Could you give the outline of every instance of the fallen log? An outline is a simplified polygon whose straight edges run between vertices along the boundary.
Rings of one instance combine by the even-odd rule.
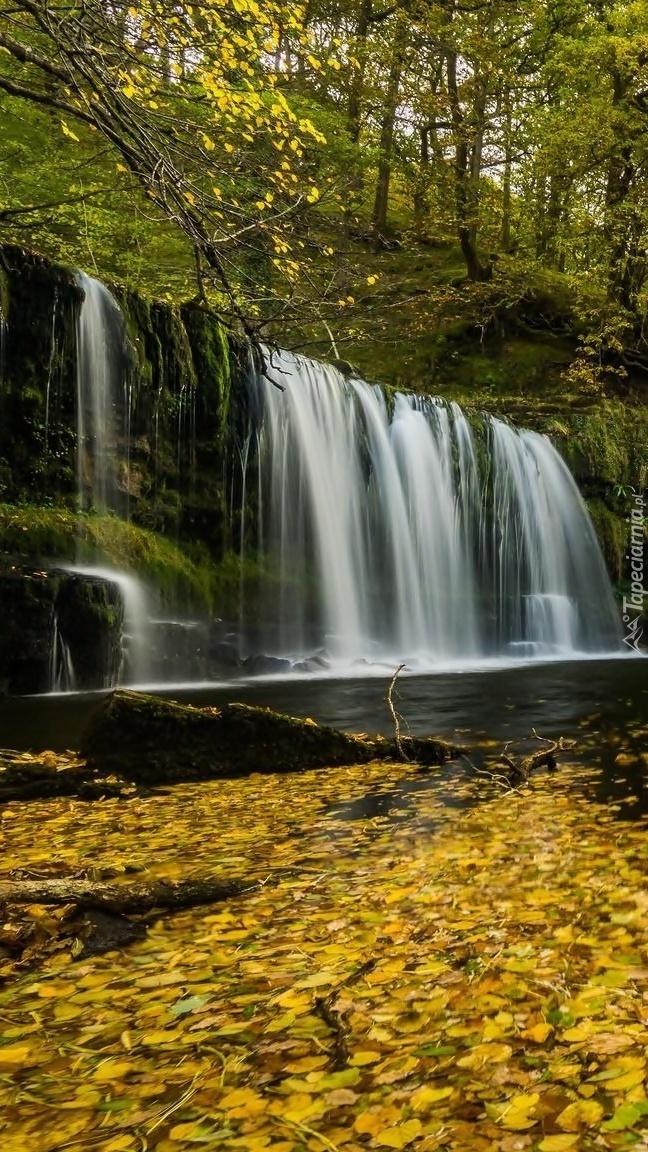
[[[8,878],[0,882],[0,967],[3,957],[11,959],[7,975],[40,962],[46,956],[67,947],[74,959],[123,948],[145,936],[147,922],[166,912],[222,902],[252,890],[259,885],[213,878],[198,878],[181,881],[163,880],[123,884],[109,884],[85,878],[64,876],[37,878],[28,880]],[[49,908],[61,911],[46,913]]]
[[[56,878],[50,879],[0,881],[0,905],[28,904],[62,906],[72,905],[79,911],[94,909],[117,915],[139,914],[159,908],[177,910],[221,901],[238,895],[245,890],[245,884],[214,879],[193,879],[182,881],[160,880],[134,884],[107,884],[84,879]]]
[[[91,723],[82,740],[81,754],[90,771],[107,775],[114,772],[140,785],[153,786],[194,780],[241,777],[253,773],[287,773],[319,768],[365,763],[377,759],[402,760],[402,755],[394,739],[355,735],[265,709],[236,703],[216,708],[197,708],[126,690],[117,690],[111,695]],[[461,753],[458,748],[436,737],[408,739],[409,758],[425,765],[441,765]]]
[[[74,796],[88,800],[123,796],[134,790],[131,781],[116,775],[106,778],[89,770],[85,764],[75,760],[61,763],[61,759],[50,753],[42,757],[25,758],[25,754],[0,752],[0,804],[19,800],[24,801]]]

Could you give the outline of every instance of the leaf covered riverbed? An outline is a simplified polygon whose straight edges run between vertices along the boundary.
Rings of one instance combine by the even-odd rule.
[[[617,822],[615,812],[567,789],[576,767],[535,781],[530,789],[474,806],[479,782],[453,781],[463,807],[448,807],[428,777],[392,815],[341,821],[338,808],[371,792],[390,794],[414,769],[375,764],[355,769],[174,788],[171,794],[87,804],[68,800],[9,805],[2,811],[2,872],[92,867],[146,868],[159,878],[213,874],[268,882],[233,902],[163,917],[128,951],[73,961],[67,946],[39,967],[6,981],[0,993],[0,1131],[3,1151],[181,1152],[195,1147],[260,1152],[346,1152],[390,1148],[560,1152],[565,1149],[648,1148],[648,1102],[645,1085],[648,1038],[648,844],[643,822]]]

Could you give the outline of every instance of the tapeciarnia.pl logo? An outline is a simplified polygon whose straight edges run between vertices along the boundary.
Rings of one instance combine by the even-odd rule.
[[[642,494],[632,487],[633,504],[628,521],[630,525],[630,548],[626,556],[630,561],[630,573],[631,587],[630,594],[623,597],[623,622],[626,628],[623,643],[640,653],[640,643],[643,632],[642,624],[644,600],[646,593],[644,581],[644,544],[645,500]]]

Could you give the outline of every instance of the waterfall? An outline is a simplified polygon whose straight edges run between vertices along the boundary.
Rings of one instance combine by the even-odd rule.
[[[7,321],[0,303],[0,398],[4,392],[6,372],[6,354],[7,332]]]
[[[245,620],[247,633],[268,652],[295,660],[323,644],[335,666],[370,661],[406,661],[411,667],[450,665],[506,656],[568,657],[620,649],[620,625],[603,559],[584,504],[568,469],[547,438],[487,416],[475,431],[458,407],[427,397],[398,394],[388,398],[379,387],[344,377],[335,368],[289,354],[272,352],[266,375],[251,376],[250,410],[258,444],[255,467],[256,531],[263,574],[257,618]]]
[[[74,668],[69,648],[60,631],[57,615],[55,611],[52,620],[52,635],[50,649],[50,692],[67,692],[74,691],[76,687],[76,680]]]
[[[144,585],[136,577],[119,570],[97,565],[86,566],[75,565],[66,567],[68,571],[112,582],[120,587],[124,608],[124,646],[123,667],[119,682],[126,684],[138,684],[152,680],[152,622],[150,607]]]
[[[120,310],[107,288],[102,283],[78,271],[77,280],[84,294],[77,327],[77,455],[78,501],[80,510],[90,507],[103,512],[115,508],[117,500],[116,445],[118,433],[117,407],[121,400],[124,335],[124,322]],[[124,419],[129,420],[130,400]]]

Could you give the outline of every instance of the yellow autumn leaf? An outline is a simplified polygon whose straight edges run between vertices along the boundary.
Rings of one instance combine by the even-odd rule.
[[[357,1116],[354,1122],[353,1127],[356,1132],[361,1135],[368,1135],[374,1137],[384,1128],[384,1122],[380,1115],[375,1111],[370,1109]]]
[[[136,1070],[136,1066],[132,1061],[126,1060],[113,1060],[109,1059],[100,1064],[92,1073],[92,1079],[98,1083],[115,1083],[121,1081],[130,1073]]]
[[[594,1030],[591,1021],[585,1020],[582,1023],[566,1030],[561,1034],[561,1039],[573,1043],[582,1042],[588,1040]]]
[[[24,1043],[15,1045],[7,1045],[0,1047],[0,1069],[12,1069],[38,1061],[37,1050],[33,1044]]]
[[[272,1020],[266,1025],[265,1032],[270,1033],[280,1032],[290,1027],[295,1023],[297,1016],[295,1011],[291,1010]]]
[[[304,1057],[290,1062],[285,1065],[286,1071],[297,1074],[306,1073],[321,1068],[329,1062],[328,1056],[324,1054],[321,1055]]]
[[[495,1020],[489,1020],[483,1029],[482,1038],[484,1041],[495,1040],[502,1040],[509,1031],[510,1033],[510,1028],[504,1028],[498,1024]]]
[[[538,1145],[539,1152],[565,1152],[576,1145],[579,1139],[578,1135],[573,1135],[565,1133],[546,1136]]]
[[[98,1091],[93,1091],[86,1088],[84,1088],[70,1100],[62,1101],[58,1104],[59,1108],[70,1110],[77,1109],[89,1109],[94,1108],[102,1101],[102,1093]]]
[[[419,1032],[425,1027],[429,1019],[428,1015],[413,1008],[410,1011],[402,1013],[395,1017],[392,1023],[393,1030],[400,1034],[411,1034]]]
[[[645,1076],[645,1068],[642,1067],[629,1070],[618,1076],[605,1080],[605,1087],[616,1091],[627,1090],[643,1083]]]
[[[155,1047],[170,1043],[181,1037],[181,1032],[176,1030],[169,1030],[162,1029],[143,1035],[140,1042],[145,1045]]]
[[[509,1044],[495,1043],[481,1043],[474,1046],[466,1056],[459,1058],[456,1062],[459,1067],[470,1069],[476,1069],[492,1063],[503,1063],[511,1057],[513,1051]]]
[[[414,1111],[425,1111],[432,1106],[448,1098],[453,1095],[454,1089],[452,1086],[437,1087],[427,1086],[423,1086],[415,1091],[412,1095],[411,1100],[411,1106]]]
[[[296,1123],[303,1123],[322,1115],[326,1109],[323,1100],[314,1099],[306,1093],[297,1093],[282,1104],[279,1114]]]
[[[255,1091],[248,1087],[242,1087],[231,1091],[218,1102],[218,1107],[223,1110],[229,1112],[233,1110],[243,1109],[243,1115],[247,1113],[252,1114],[257,1114],[265,1110],[267,1101]]]
[[[535,1108],[540,1098],[538,1093],[530,1093],[528,1094],[520,1094],[511,1098],[502,1109],[500,1116],[500,1122],[505,1129],[515,1131],[524,1131],[534,1126],[539,1120],[535,1117],[530,1116],[531,1111]]]
[[[349,1062],[352,1066],[356,1066],[360,1067],[369,1065],[378,1062],[381,1058],[381,1053],[367,1050],[365,1051],[356,1051],[351,1057]]]
[[[62,1021],[72,1019],[83,1014],[83,1006],[65,1001],[55,1004],[54,1011],[54,1018]]]
[[[375,1140],[378,1145],[396,1149],[401,1149],[405,1147],[418,1137],[422,1131],[422,1123],[417,1119],[411,1119],[402,1123],[378,1132],[375,1136]]]
[[[556,1118],[556,1124],[566,1132],[578,1133],[584,1129],[598,1125],[604,1113],[603,1106],[594,1100],[578,1100],[567,1106]]]
[[[169,1130],[169,1139],[176,1142],[181,1143],[187,1140],[191,1140],[194,1133],[199,1124],[196,1120],[191,1122],[183,1123],[176,1125]]]
[[[64,135],[75,142],[79,142],[79,138],[69,127],[65,121],[61,121],[61,128]]]
[[[553,1030],[553,1026],[545,1022],[534,1025],[534,1026],[523,1033],[523,1036],[534,1041],[536,1043],[544,1043]]]
[[[297,989],[309,989],[332,984],[335,980],[335,976],[332,972],[324,970],[313,974],[297,982],[294,987]]]
[[[101,1152],[127,1152],[131,1149],[136,1147],[137,1141],[135,1137],[129,1134],[125,1133],[115,1137],[107,1143],[101,1146]]]

